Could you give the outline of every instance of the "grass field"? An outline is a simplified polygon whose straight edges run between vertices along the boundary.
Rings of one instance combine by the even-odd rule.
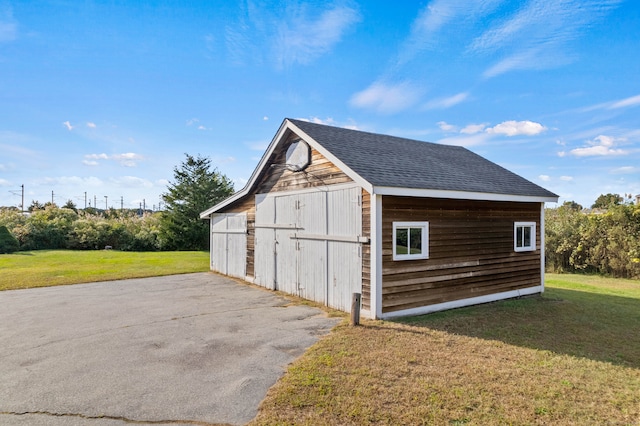
[[[451,425],[577,425],[640,425],[640,282],[587,276],[548,274],[545,296],[495,303],[395,321],[365,321],[361,327],[339,326],[292,365],[285,376],[270,390],[253,424],[358,425],[362,424]]]
[[[44,250],[0,255],[0,290],[18,289],[122,279],[208,271],[209,267],[209,252],[123,252],[112,250],[87,251]]]

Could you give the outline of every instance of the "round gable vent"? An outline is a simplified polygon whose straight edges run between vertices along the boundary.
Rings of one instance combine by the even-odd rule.
[[[308,144],[301,140],[292,143],[287,150],[285,160],[285,167],[292,171],[302,171],[309,165],[311,161],[310,148]]]

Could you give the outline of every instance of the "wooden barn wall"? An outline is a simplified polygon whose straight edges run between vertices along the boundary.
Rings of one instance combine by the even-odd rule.
[[[390,312],[513,290],[541,285],[540,218],[540,203],[497,202],[384,196],[382,201],[383,255],[382,312]],[[429,259],[394,261],[392,257],[392,225],[394,221],[429,221]],[[536,250],[528,252],[514,252],[514,225],[516,221],[536,222]]]
[[[327,186],[343,183],[353,182],[348,176],[316,150],[311,148],[311,163],[305,170],[298,172],[294,172],[284,168],[286,151],[293,141],[300,139],[292,133],[286,140],[282,147],[274,152],[269,160],[268,164],[273,165],[270,167],[266,167],[257,184],[256,194],[293,190],[299,190],[312,187]]]
[[[251,196],[245,198],[224,211],[226,213],[238,213],[243,212],[247,214],[247,239],[246,275],[249,277],[254,277],[254,263],[255,241],[255,218],[256,214],[255,197]]]
[[[299,190],[313,187],[334,185],[336,184],[352,182],[352,180],[336,166],[316,150],[312,148],[310,165],[303,172],[291,172],[284,167],[286,151],[292,142],[299,139],[295,134],[290,134],[283,145],[274,151],[269,160],[268,166],[264,168],[256,183],[255,188],[249,195],[224,209],[219,213],[238,212],[247,212],[247,258],[246,273],[248,277],[254,277],[255,241],[255,216],[256,212],[255,195],[263,193]]]
[[[371,309],[371,269],[370,265],[371,259],[371,244],[362,244],[362,294],[361,299],[362,309],[369,310]],[[362,236],[365,237],[370,238],[371,234],[370,230],[371,218],[371,197],[369,193],[362,188]]]

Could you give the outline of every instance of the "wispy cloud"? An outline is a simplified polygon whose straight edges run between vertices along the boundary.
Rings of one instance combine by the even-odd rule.
[[[579,111],[583,112],[588,112],[596,110],[613,110],[632,107],[640,106],[640,94],[637,95],[621,99],[601,103],[584,108]]]
[[[468,92],[463,92],[447,97],[431,100],[424,105],[424,109],[446,109],[454,106],[465,101],[468,98],[469,94]]]
[[[337,7],[321,12],[317,19],[310,18],[304,7],[294,7],[289,16],[295,18],[284,20],[278,28],[278,33],[275,40],[274,49],[277,55],[277,62],[280,67],[286,67],[293,64],[307,64],[328,52],[340,41],[347,30],[360,20],[360,15],[356,10],[348,7]]]
[[[408,82],[404,82],[392,84],[388,84],[381,82],[375,82],[367,88],[353,95],[350,100],[350,104],[355,107],[366,109],[374,110],[381,113],[388,114],[396,113],[415,105],[418,101],[423,92],[421,88]]]
[[[3,7],[0,4],[0,42],[8,42],[12,41],[16,39],[18,34],[18,22],[14,19],[13,14],[11,7],[7,6]]]
[[[428,3],[418,14],[411,26],[410,34],[403,44],[398,55],[397,65],[402,66],[413,59],[424,50],[433,49],[439,46],[441,38],[437,36],[440,31],[447,29],[454,33],[458,30],[457,25],[468,25],[470,21],[480,20],[497,8],[504,0],[483,0],[470,2],[466,0],[435,0]]]
[[[590,24],[601,18],[610,10],[619,4],[623,0],[530,0],[522,7],[504,19],[496,22],[470,43],[468,51],[478,54],[501,54],[505,57],[485,71],[484,76],[490,78],[515,69],[531,69],[548,68],[564,64],[572,59],[567,44],[580,37]]]
[[[71,125],[70,121],[66,121],[62,123],[64,127],[65,127],[70,131],[74,129],[74,126]]]
[[[122,176],[120,177],[114,177],[109,179],[110,182],[119,187],[130,188],[150,188],[154,186],[152,182],[146,179],[133,176]]]
[[[226,28],[225,42],[232,61],[237,64],[244,64],[249,60],[256,62],[272,61],[278,70],[298,64],[306,65],[331,51],[354,25],[361,20],[360,11],[350,6],[336,5],[319,9],[307,3],[291,3],[283,9],[278,8],[277,13],[272,12],[270,8],[261,4],[248,2],[241,7],[241,15],[237,21]],[[262,47],[265,41],[269,49],[266,53]]]

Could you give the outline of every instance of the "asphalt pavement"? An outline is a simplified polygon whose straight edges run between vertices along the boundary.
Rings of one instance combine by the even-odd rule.
[[[338,319],[328,317],[319,309],[294,303],[276,294],[211,273],[181,275],[0,292],[0,425],[71,425],[110,426],[131,424],[202,425],[222,424],[241,425],[253,419],[267,391],[283,374],[287,366],[337,323]]]

